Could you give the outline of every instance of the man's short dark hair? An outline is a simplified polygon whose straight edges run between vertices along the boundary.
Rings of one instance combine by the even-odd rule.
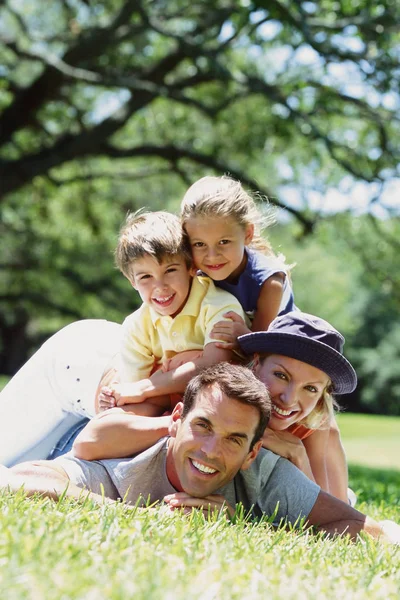
[[[254,445],[262,436],[270,418],[271,408],[271,403],[270,396],[266,387],[248,368],[239,365],[235,365],[225,362],[223,362],[207,368],[202,371],[190,381],[186,388],[183,401],[184,403],[182,414],[182,419],[184,419],[194,406],[198,396],[203,389],[213,387],[217,387],[226,396],[239,402],[246,405],[253,406],[259,411],[260,419],[251,443],[250,450]]]

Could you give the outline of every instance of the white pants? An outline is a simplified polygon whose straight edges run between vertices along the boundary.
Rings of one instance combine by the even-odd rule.
[[[42,459],[46,458],[61,436],[85,416],[90,417],[94,416],[95,394],[101,378],[110,363],[115,364],[119,346],[121,325],[104,320],[83,320],[68,325],[50,338],[14,376],[0,394],[0,464],[10,467],[25,460]]]

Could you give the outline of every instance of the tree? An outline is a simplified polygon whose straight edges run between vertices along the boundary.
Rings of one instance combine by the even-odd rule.
[[[310,207],[309,198],[334,186],[348,192],[361,181],[369,185],[372,207],[388,212],[382,200],[385,189],[398,175],[398,22],[400,9],[396,2],[329,0],[317,3],[292,0],[204,0],[200,1],[176,0],[56,0],[49,4],[4,0],[0,4],[0,61],[3,79],[0,85],[0,245],[1,359],[4,372],[11,372],[25,359],[29,346],[68,320],[91,316],[118,318],[134,304],[129,288],[112,268],[112,253],[118,227],[127,210],[142,206],[175,208],[186,186],[205,172],[230,173],[292,215],[299,224],[299,235],[312,232],[322,215]],[[296,203],[288,192],[296,190]]]

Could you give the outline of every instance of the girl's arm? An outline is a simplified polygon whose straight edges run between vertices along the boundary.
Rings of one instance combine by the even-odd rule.
[[[217,322],[214,326],[211,335],[212,338],[222,340],[216,343],[217,347],[231,349],[238,349],[237,338],[242,335],[253,332],[266,330],[272,321],[278,314],[283,294],[285,275],[284,273],[276,273],[267,279],[261,287],[260,294],[257,303],[256,313],[250,329],[247,326],[242,317],[231,310],[223,315],[227,320]]]
[[[276,273],[266,280],[261,287],[260,294],[257,303],[257,307],[254,319],[251,327],[252,331],[265,331],[278,314],[283,294],[285,275],[282,271],[282,273]]]

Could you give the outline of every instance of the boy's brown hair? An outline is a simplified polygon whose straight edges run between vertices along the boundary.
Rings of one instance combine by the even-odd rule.
[[[192,266],[192,260],[188,238],[182,227],[180,219],[175,215],[164,211],[150,212],[140,210],[127,216],[126,220],[120,231],[115,257],[116,265],[127,278],[132,282],[132,264],[136,261],[147,256],[152,256],[160,265],[166,257],[182,255],[188,268]]]

